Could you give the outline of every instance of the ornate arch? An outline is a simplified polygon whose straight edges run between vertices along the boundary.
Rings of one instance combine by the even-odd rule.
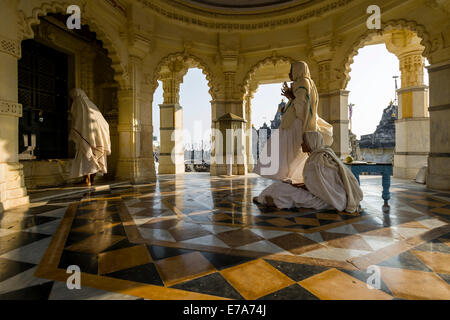
[[[345,55],[345,59],[343,63],[342,63],[344,75],[345,75],[341,88],[345,88],[350,80],[351,65],[352,65],[354,61],[354,57],[358,54],[359,49],[363,48],[367,42],[371,40],[374,36],[383,34],[385,31],[389,31],[393,29],[404,29],[409,30],[415,32],[417,36],[421,38],[421,43],[425,48],[423,55],[428,58],[431,52],[432,48],[432,44],[429,33],[426,30],[424,26],[420,25],[413,21],[402,20],[392,20],[383,23],[384,28],[381,30],[368,30],[357,39],[350,49]]]
[[[158,86],[158,79],[160,76],[161,71],[163,67],[176,60],[181,61],[186,65],[191,68],[193,67],[201,69],[207,80],[209,88],[209,92],[213,100],[217,98],[217,93],[220,89],[219,85],[216,80],[216,77],[214,77],[213,73],[209,67],[204,61],[197,57],[185,51],[170,54],[161,59],[157,65],[154,72],[152,82],[152,91],[154,92]]]
[[[111,37],[105,32],[100,23],[97,22],[94,17],[84,10],[85,13],[82,17],[83,24],[89,25],[90,30],[96,33],[97,39],[102,41],[104,48],[108,51],[108,56],[112,61],[112,68],[114,69],[115,73],[114,77],[121,87],[125,87],[128,80],[128,76],[127,69],[118,52],[119,52]],[[30,39],[34,38],[34,32],[31,26],[40,24],[40,18],[50,13],[64,13],[65,15],[68,6],[79,2],[80,7],[84,7],[84,3],[79,0],[73,0],[69,2],[60,2],[42,3],[40,7],[32,8],[31,16],[27,16],[23,11],[19,11],[18,23],[21,36],[19,40]]]
[[[272,64],[274,67],[278,64],[281,63],[292,63],[296,61],[296,59],[287,56],[283,56],[273,55],[271,57],[267,57],[262,60],[259,61],[251,67],[247,73],[243,81],[242,90],[242,94],[245,95],[250,89],[250,83],[251,81],[254,77],[258,69],[264,66]]]

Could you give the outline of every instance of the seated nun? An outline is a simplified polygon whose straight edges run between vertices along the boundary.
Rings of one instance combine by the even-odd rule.
[[[263,191],[254,201],[260,204],[277,207],[281,209],[300,208],[310,208],[318,210],[327,209],[334,209],[351,213],[358,211],[359,205],[363,198],[363,193],[355,177],[352,173],[341,161],[330,147],[325,146],[323,138],[320,132],[305,132],[302,146],[303,152],[310,154],[304,168],[304,184],[294,185],[282,182],[276,182]]]

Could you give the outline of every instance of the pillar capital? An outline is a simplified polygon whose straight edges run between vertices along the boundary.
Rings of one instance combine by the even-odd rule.
[[[424,73],[425,59],[422,55],[425,48],[421,44],[421,39],[414,32],[407,30],[393,30],[386,33],[384,37],[387,50],[397,56],[400,62],[400,67],[402,84],[402,88],[413,86],[419,86],[424,84]]]

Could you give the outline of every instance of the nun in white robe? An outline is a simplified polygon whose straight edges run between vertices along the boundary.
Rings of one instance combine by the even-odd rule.
[[[304,62],[294,62],[291,67],[290,77],[293,81],[291,88],[295,98],[289,102],[283,111],[281,123],[278,133],[273,132],[263,149],[253,172],[265,178],[297,184],[304,182],[303,173],[303,169],[308,155],[302,151],[301,145],[303,141],[303,133],[307,131],[318,131],[322,133],[327,145],[333,144],[333,127],[317,115],[319,97],[318,92],[315,84],[311,77],[308,65]]]
[[[300,187],[296,187],[290,184],[281,182],[276,182],[264,190],[256,200],[262,204],[267,204],[267,197],[271,198],[274,205],[281,209],[288,209],[296,207],[309,208],[320,210],[325,209],[334,209],[351,213],[356,212],[363,197],[363,193],[353,173],[344,165],[331,148],[325,146],[323,138],[321,133],[313,131],[304,133],[305,144],[309,149],[310,154],[304,166],[304,185]]]
[[[90,184],[90,175],[98,173],[107,174],[107,156],[111,154],[111,143],[110,138],[109,125],[102,115],[100,111],[92,101],[91,102],[83,90],[79,89],[74,89],[69,92],[73,102],[71,109],[72,123],[70,138],[75,143],[76,149],[76,155],[72,165],[71,178],[75,178],[88,176],[88,184]]]

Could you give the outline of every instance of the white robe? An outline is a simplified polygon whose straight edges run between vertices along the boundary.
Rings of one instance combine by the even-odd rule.
[[[109,126],[99,110],[81,89],[73,89],[70,93],[73,102],[71,110],[72,120],[72,126],[70,135],[70,139],[76,144],[76,155],[72,165],[71,178],[76,178],[92,174],[99,173],[107,174],[107,156],[111,154],[111,144],[110,139]]]
[[[280,209],[303,208],[309,208],[318,210],[327,209],[332,209],[334,208],[324,201],[307,190],[303,189],[304,188],[295,187],[288,183],[280,182],[275,182],[265,189],[263,191],[258,197],[258,202],[262,204],[267,204],[266,200],[266,196],[270,196],[273,200],[276,207]]]
[[[292,73],[294,81],[291,87],[294,93],[295,99],[289,102],[284,112],[279,130],[279,136],[273,132],[270,139],[266,143],[261,153],[258,161],[253,172],[267,178],[282,181],[289,181],[295,184],[304,183],[303,171],[308,155],[302,151],[301,146],[303,139],[303,133],[306,131],[318,131],[322,133],[328,146],[333,143],[333,127],[318,116],[317,112],[319,99],[317,90],[313,80],[311,78],[308,66],[305,62],[297,62],[292,64]]]
[[[356,179],[349,169],[340,161],[331,149],[324,146],[322,135],[318,132],[307,132],[305,135],[306,143],[313,151],[304,166],[304,182],[307,190],[295,187],[286,183],[277,182],[271,185],[267,188],[259,195],[258,200],[261,204],[266,204],[265,196],[271,196],[274,203],[279,209],[300,208],[311,208],[319,210],[324,209],[335,209],[341,211],[346,211],[352,213],[358,210],[358,207],[363,198],[363,194]]]

